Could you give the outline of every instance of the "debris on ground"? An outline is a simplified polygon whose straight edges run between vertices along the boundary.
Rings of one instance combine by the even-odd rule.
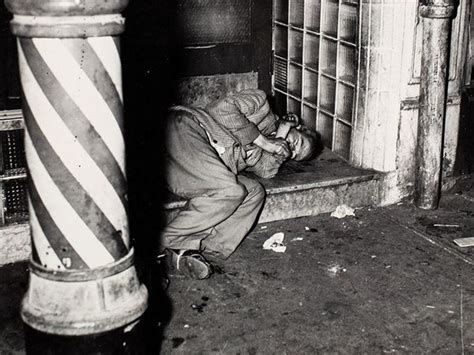
[[[329,276],[334,277],[338,275],[338,274],[342,272],[346,272],[348,270],[342,267],[342,266],[338,264],[333,264],[335,265],[330,266],[327,270],[329,274]]]
[[[192,304],[191,307],[192,309],[197,311],[198,313],[202,313],[205,306],[206,308],[207,304],[206,303],[202,303],[200,304]]]
[[[474,246],[474,237],[465,237],[467,238],[462,238],[454,239],[454,243],[458,245],[460,247],[465,247]]]
[[[460,227],[459,224],[447,224],[435,223],[434,222],[433,227],[444,228],[458,228]]]
[[[278,232],[273,235],[265,241],[263,245],[263,249],[268,250],[273,250],[273,251],[282,253],[286,251],[286,246],[283,244],[284,234],[283,232]]]
[[[352,208],[344,204],[338,206],[337,207],[334,212],[331,213],[331,216],[337,218],[343,218],[347,216],[355,216],[354,211],[356,211]]]

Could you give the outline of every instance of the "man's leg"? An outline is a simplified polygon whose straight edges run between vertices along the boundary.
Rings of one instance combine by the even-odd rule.
[[[187,205],[165,228],[162,234],[161,248],[199,250],[201,246],[201,240],[208,236],[213,227],[220,224],[234,213],[246,198],[247,194],[247,188],[237,181],[237,177],[226,167],[208,141],[206,133],[193,119],[178,115],[170,120],[168,130],[168,148],[169,160],[167,166],[168,184],[173,193],[188,199]]]
[[[202,243],[206,251],[210,251],[216,253],[222,258],[226,258],[230,256],[238,246],[249,231],[255,222],[263,204],[265,196],[265,191],[261,184],[256,181],[246,177],[238,175],[238,181],[246,187],[248,193],[243,202],[233,214],[222,222],[212,228],[209,235]]]

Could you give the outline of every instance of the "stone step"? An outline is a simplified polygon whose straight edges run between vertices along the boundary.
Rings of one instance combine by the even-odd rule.
[[[376,205],[380,203],[379,191],[382,174],[375,172],[352,167],[330,151],[325,151],[319,158],[309,162],[288,162],[274,179],[263,179],[248,174],[249,177],[254,178],[262,183],[266,190],[267,196],[264,207],[258,222],[262,223],[325,213],[333,211],[339,205],[344,204],[354,207],[361,207],[371,205]],[[168,220],[172,218],[186,205],[186,201],[176,196],[170,196],[170,202],[165,205]]]

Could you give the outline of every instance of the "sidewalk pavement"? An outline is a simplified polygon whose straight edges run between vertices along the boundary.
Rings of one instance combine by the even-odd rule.
[[[222,265],[222,272],[214,274],[210,279],[201,281],[185,279],[179,275],[171,275],[167,295],[167,303],[155,302],[154,309],[160,309],[161,319],[147,326],[146,336],[159,340],[161,333],[161,354],[367,354],[379,353],[411,354],[415,353],[474,354],[474,247],[459,248],[453,239],[474,236],[474,192],[467,191],[461,194],[449,194],[443,197],[439,209],[432,211],[419,210],[409,203],[386,207],[356,209],[355,215],[337,219],[328,214],[257,225],[234,255]],[[27,275],[25,262],[0,267],[0,354],[22,354],[24,345],[18,306],[26,286]],[[281,253],[261,248],[265,241],[278,231],[284,233],[285,252]],[[159,353],[156,348],[149,353]]]

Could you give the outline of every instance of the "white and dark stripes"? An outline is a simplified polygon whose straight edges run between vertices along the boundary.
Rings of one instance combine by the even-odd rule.
[[[64,43],[68,41],[75,41],[75,39],[60,39],[37,38],[33,39],[20,39],[22,47],[30,42],[37,50],[40,57],[46,63],[50,70],[49,75],[54,75],[56,79],[62,87],[66,94],[80,109],[100,136],[103,141],[107,146],[121,168],[122,171],[125,175],[124,137],[119,117],[115,117],[104,97],[100,93],[95,85],[88,77]],[[88,41],[85,38],[81,41]],[[97,78],[98,82],[102,78]]]
[[[87,42],[96,54],[95,58],[99,58],[108,75],[112,81],[116,91],[121,101],[123,102],[122,79],[121,72],[119,37],[90,37]],[[89,75],[90,79],[91,75]]]
[[[86,150],[88,155],[93,159],[116,190],[119,197],[123,198],[126,193],[125,189],[126,185],[125,176],[121,168],[106,144],[76,103],[70,98],[54,75],[51,74],[50,69],[44,61],[31,40],[22,40],[19,49],[19,57],[20,63],[25,65],[25,72],[28,76],[27,81],[33,88],[34,92],[42,94],[52,107],[50,109],[56,111],[55,115],[59,117],[64,123],[73,136],[80,142],[82,147]],[[50,99],[55,97],[59,97],[62,99]]]
[[[32,231],[34,231],[34,237],[33,235],[34,243],[33,249],[35,252],[33,255],[33,259],[39,264],[47,268],[53,269],[64,270],[65,268],[60,258],[56,252],[52,247],[41,226],[36,215],[36,212],[29,200],[30,219],[30,223]]]
[[[56,269],[64,267],[78,269],[93,268],[114,262],[127,254],[129,247],[126,190],[126,185],[120,68],[120,60],[114,39],[106,37],[99,40],[81,39],[20,39],[18,47],[22,84],[24,92],[25,142],[30,178],[31,222],[34,246],[40,264]]]

